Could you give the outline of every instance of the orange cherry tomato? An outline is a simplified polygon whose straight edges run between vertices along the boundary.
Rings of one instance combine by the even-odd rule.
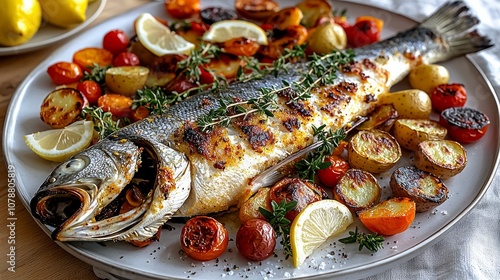
[[[226,53],[232,54],[236,56],[252,56],[258,52],[260,45],[254,40],[241,37],[239,38],[234,38],[224,42],[223,44],[223,48]]]
[[[94,81],[90,80],[86,80],[79,83],[78,84],[76,88],[85,96],[90,104],[95,104],[99,101],[98,100],[102,95],[102,90],[98,83]]]
[[[366,21],[372,21],[375,23],[376,27],[379,31],[380,33],[382,30],[384,25],[384,21],[378,18],[372,16],[364,15],[366,16],[361,16],[356,19],[356,23]]]
[[[448,134],[452,139],[462,143],[471,143],[476,141],[483,137],[487,130],[490,123],[488,116],[477,110],[466,107],[453,107],[443,110],[440,115],[439,123],[448,130]]]
[[[241,255],[252,261],[260,261],[265,259],[272,255],[274,251],[276,243],[276,235],[275,231],[269,222],[259,219],[250,219],[243,223],[239,229],[236,236],[236,245]]]
[[[111,93],[107,93],[98,98],[97,105],[107,112],[111,112],[112,115],[116,117],[125,117],[129,115],[133,101],[131,98],[123,95]]]
[[[410,226],[414,219],[416,214],[416,203],[409,198],[405,197],[396,197],[384,201],[378,204],[373,207],[363,211],[358,214],[360,221],[371,231],[383,235],[392,235],[400,233],[406,230]]]
[[[181,246],[184,252],[190,257],[196,260],[203,261],[211,260],[217,258],[226,250],[228,243],[228,233],[224,226],[220,222],[213,218],[206,216],[197,216],[187,221],[181,231],[180,238]]]
[[[456,83],[452,84],[443,84],[439,85],[432,91],[430,96],[433,108],[439,112],[451,107],[463,107],[467,100],[467,94],[464,85]]]
[[[107,50],[100,48],[84,48],[74,53],[73,58],[73,62],[79,65],[84,71],[88,71],[96,64],[102,67],[108,66],[112,64],[113,58],[113,54]]]
[[[60,85],[66,85],[77,82],[84,76],[82,70],[78,64],[70,62],[58,62],[48,67],[47,72],[50,78],[55,84]]]
[[[179,19],[185,19],[193,16],[199,13],[201,9],[200,0],[166,0],[165,5],[166,11],[173,17]]]
[[[317,171],[318,176],[321,183],[325,186],[329,188],[333,188],[350,167],[347,161],[338,156],[333,155],[325,159],[325,162],[329,162],[332,164],[328,167]]]
[[[139,107],[133,110],[131,114],[132,115],[131,117],[134,122],[147,118],[150,114],[149,110],[145,107],[143,106],[139,106]]]

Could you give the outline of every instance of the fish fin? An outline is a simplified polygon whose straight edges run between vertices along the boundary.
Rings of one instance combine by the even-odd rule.
[[[480,35],[477,31],[472,29],[480,22],[478,18],[470,14],[469,7],[461,1],[452,1],[454,2],[449,2],[440,7],[436,12],[422,22],[420,26],[434,30],[445,39],[450,49],[449,58],[476,52],[494,46],[488,37]]]

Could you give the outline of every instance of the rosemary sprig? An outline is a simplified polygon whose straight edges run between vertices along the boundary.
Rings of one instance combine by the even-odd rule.
[[[381,236],[376,233],[368,234],[362,233],[358,233],[358,227],[356,227],[354,232],[349,230],[349,236],[338,240],[339,242],[347,244],[355,243],[359,243],[359,251],[361,251],[363,247],[367,248],[369,251],[376,252],[383,247],[383,241],[385,240],[383,236]]]
[[[298,173],[299,177],[307,180],[314,181],[314,176],[318,170],[328,168],[331,164],[331,162],[325,162],[324,159],[332,154],[335,148],[339,145],[340,141],[346,137],[346,133],[344,128],[339,129],[335,131],[325,129],[326,125],[323,125],[319,127],[312,126],[313,131],[313,135],[316,137],[317,141],[324,141],[321,145],[307,156],[307,158],[301,160],[294,165]]]
[[[82,81],[85,80],[89,80],[94,81],[100,85],[102,89],[103,88],[105,87],[105,79],[106,71],[112,66],[106,66],[102,67],[94,62],[90,72],[85,72]]]
[[[121,128],[121,119],[115,120],[114,121],[112,113],[103,111],[101,107],[85,107],[82,112],[83,118],[90,118],[94,123],[94,128],[97,132],[99,136],[99,139],[103,139]]]
[[[272,208],[272,212],[260,207],[259,208],[260,213],[264,216],[274,229],[277,235],[277,237],[281,237],[280,243],[283,247],[285,252],[286,258],[287,259],[292,256],[292,252],[290,240],[290,230],[291,222],[284,216],[297,205],[297,201],[292,201],[288,202],[284,198],[279,204],[272,200],[271,203]]]

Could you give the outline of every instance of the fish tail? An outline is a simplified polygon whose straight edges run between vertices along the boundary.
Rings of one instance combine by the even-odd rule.
[[[421,23],[420,27],[428,28],[434,31],[444,39],[449,48],[448,57],[449,58],[477,52],[490,47],[494,45],[488,37],[480,35],[474,28],[480,22],[478,18],[470,14],[469,7],[461,1],[454,1],[446,3],[442,6],[433,14]]]

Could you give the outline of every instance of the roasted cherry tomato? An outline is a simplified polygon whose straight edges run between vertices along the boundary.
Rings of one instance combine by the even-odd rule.
[[[168,85],[167,90],[174,92],[181,93],[186,91],[192,88],[196,87],[196,83],[195,85],[194,83],[189,81],[183,77],[180,77],[171,82],[169,86]]]
[[[140,106],[131,111],[131,117],[134,122],[147,118],[150,114],[149,110],[145,107],[144,106]]]
[[[131,110],[131,107],[133,100],[129,97],[123,95],[111,93],[107,93],[98,98],[97,105],[107,112],[111,112],[112,115],[116,117],[124,117],[128,116]]]
[[[74,63],[68,62],[58,62],[48,67],[47,72],[50,78],[55,84],[60,85],[65,85],[77,82],[83,77],[83,72],[79,65]]]
[[[181,247],[188,256],[196,260],[202,261],[206,261],[214,259],[218,257],[226,250],[228,243],[228,232],[220,222],[213,218],[206,216],[198,216],[188,220],[184,227],[182,228],[180,236]]]
[[[103,48],[109,51],[115,55],[126,51],[128,47],[130,40],[129,38],[123,30],[117,29],[116,30],[108,31],[110,32],[106,33],[103,39]]]
[[[88,80],[87,80],[80,82],[77,86],[77,90],[79,90],[87,99],[90,104],[95,104],[97,103],[99,98],[102,94],[102,90],[98,83],[94,81]]]
[[[272,255],[274,251],[276,243],[276,234],[271,224],[266,221],[259,219],[252,219],[243,223],[239,229],[236,236],[236,245],[241,255],[252,261],[260,261],[265,259]]]
[[[324,169],[318,170],[317,174],[321,183],[325,186],[329,188],[333,188],[350,167],[347,161],[338,156],[332,155],[324,160],[331,163],[330,166]]]
[[[140,65],[140,61],[137,55],[133,53],[129,52],[122,52],[115,57],[113,61],[113,66],[117,66],[115,67],[122,66],[135,66]]]
[[[209,29],[210,27],[209,25],[203,22],[192,21],[191,24],[191,29],[199,32],[200,34],[201,35]]]
[[[284,178],[274,185],[270,190],[269,194],[271,201],[275,201],[276,203],[280,203],[284,198],[288,202],[292,201],[296,201],[297,203],[295,207],[284,216],[289,220],[293,221],[300,211],[301,211],[308,205],[313,202],[318,201],[327,196],[322,189],[311,183],[307,181],[297,178]]]
[[[466,107],[453,107],[441,111],[439,123],[447,129],[450,137],[455,140],[462,143],[471,143],[476,141],[483,137],[486,132],[490,122],[489,118],[483,113],[474,109]]]
[[[199,68],[201,72],[200,77],[200,83],[203,84],[209,84],[214,82],[215,80],[213,75],[204,68],[200,66]]]
[[[463,107],[467,100],[467,94],[464,85],[456,83],[452,84],[442,84],[434,88],[430,96],[432,104],[432,107],[436,110],[440,112],[448,108],[453,107]]]
[[[89,47],[91,48],[86,48],[79,50],[73,54],[73,62],[77,64],[85,71],[90,71],[92,67],[96,64],[102,67],[108,66],[112,64],[113,58],[113,54],[106,49]]]
[[[210,25],[216,22],[224,20],[234,20],[238,18],[237,13],[232,10],[227,9],[220,7],[210,7],[204,9],[200,11],[200,16],[202,21],[205,23]]]
[[[173,17],[179,19],[183,19],[191,17],[199,13],[201,9],[200,0],[166,0],[165,3],[166,11]]]
[[[254,40],[241,37],[239,38],[235,38],[228,40],[223,43],[223,48],[226,53],[232,54],[236,56],[253,56],[259,49],[260,45]]]
[[[344,29],[346,33],[348,44],[352,47],[359,47],[373,43],[379,41],[381,31],[378,27],[378,23],[373,20],[362,20],[357,22],[353,25],[349,26]]]

